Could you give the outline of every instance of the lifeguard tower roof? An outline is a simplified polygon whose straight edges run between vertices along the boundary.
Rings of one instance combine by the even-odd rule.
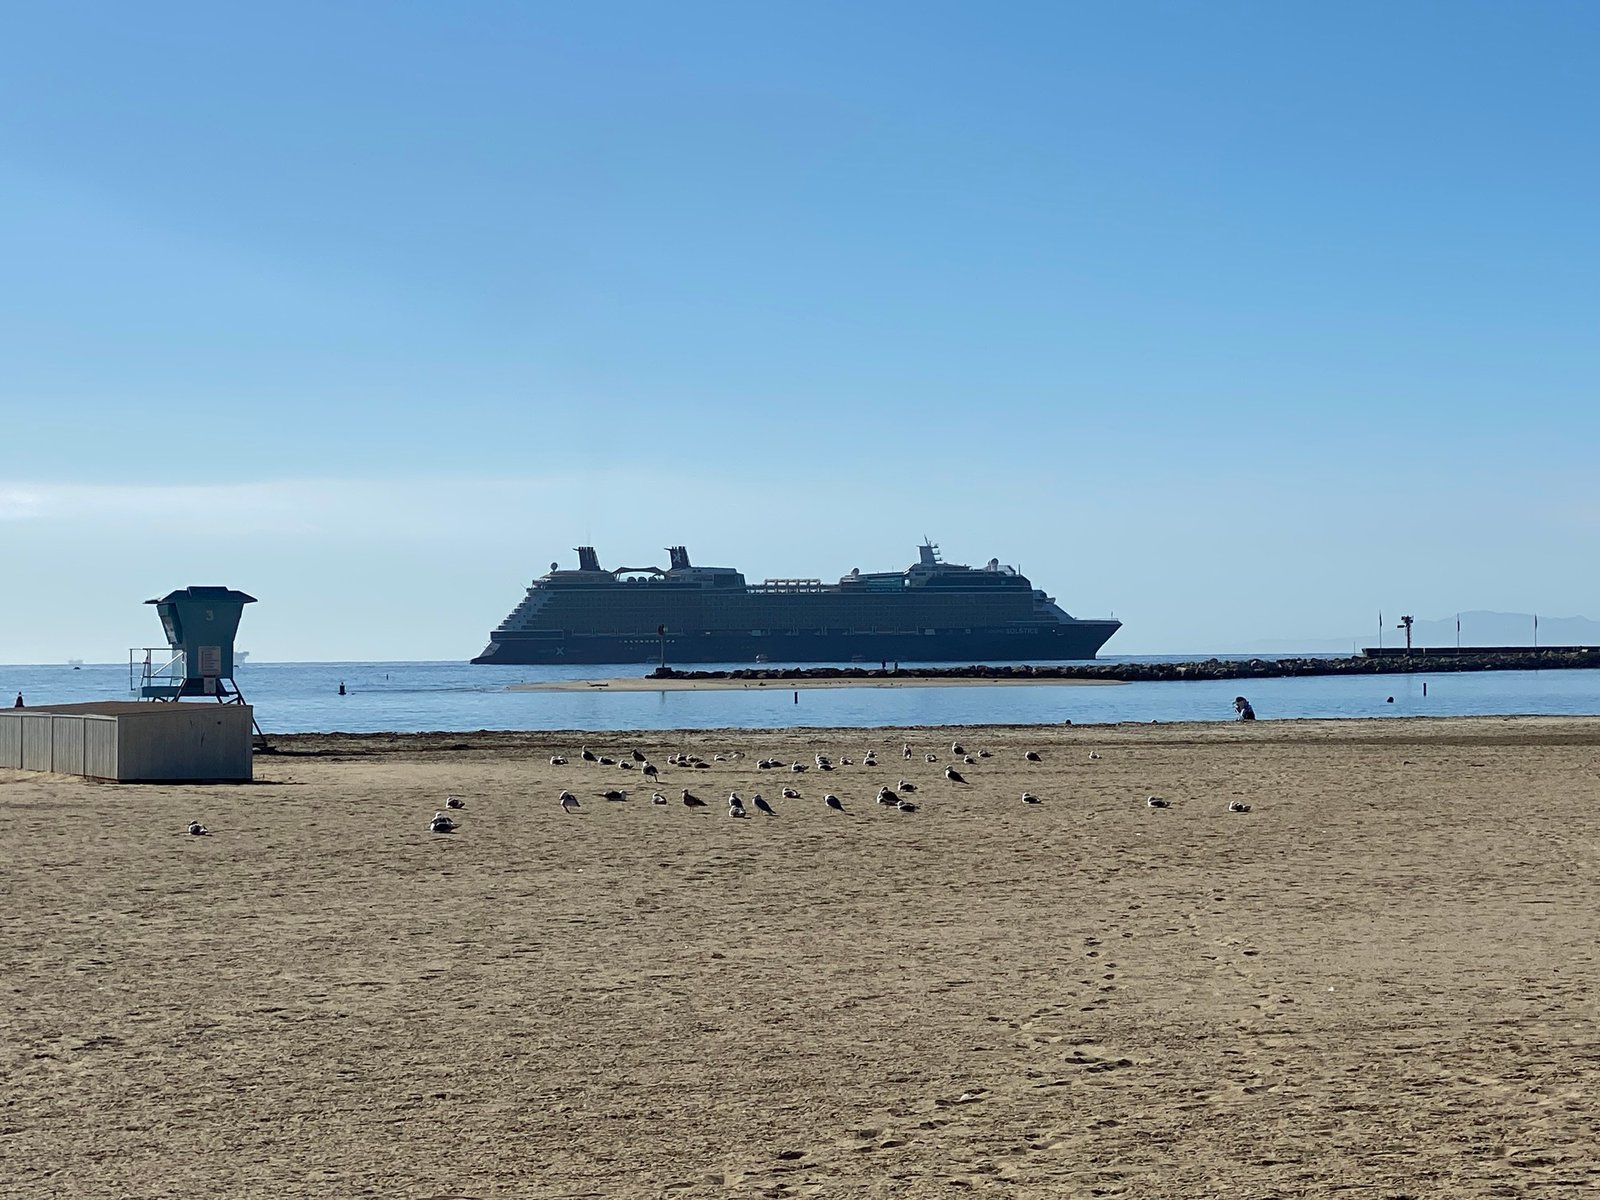
[[[153,604],[176,603],[182,601],[220,600],[240,604],[257,602],[256,598],[242,592],[225,587],[200,585],[172,591],[165,596],[149,600],[144,603]]]

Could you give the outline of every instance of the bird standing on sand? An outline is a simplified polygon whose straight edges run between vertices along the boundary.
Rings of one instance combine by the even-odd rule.
[[[753,795],[752,801],[755,807],[760,811],[770,816],[777,815],[768,802],[758,793]]]
[[[458,810],[466,808],[465,802],[460,796],[451,795],[447,796],[446,803],[447,808]]]
[[[651,763],[646,761],[641,768],[641,773],[653,782],[658,778],[658,769]]]
[[[598,761],[597,756],[585,746],[581,751],[580,756],[585,762],[594,762]]]
[[[565,813],[571,813],[580,807],[578,799],[570,791],[562,790],[558,798],[561,807]]]
[[[952,766],[947,766],[944,773],[947,780],[958,783],[965,783],[964,777]]]
[[[454,832],[458,827],[457,823],[441,811],[437,811],[430,822],[430,832],[438,834],[446,834]]]
[[[190,823],[187,827],[187,834],[194,836],[205,836],[209,834],[207,827],[197,821]]]
[[[706,807],[706,802],[685,789],[682,792],[682,802],[686,807],[695,808],[701,808]]]
[[[641,751],[636,748],[631,751],[631,755],[634,762],[641,764],[647,762],[647,756]]]
[[[909,744],[903,744],[903,758],[908,761],[912,759],[913,755],[912,749]]]
[[[1021,798],[1023,803],[1028,804],[1037,804],[1041,803],[1041,799],[1033,793],[1025,791]]]
[[[830,793],[825,795],[824,800],[825,804],[832,809],[843,812],[844,811],[842,803],[837,796]]]

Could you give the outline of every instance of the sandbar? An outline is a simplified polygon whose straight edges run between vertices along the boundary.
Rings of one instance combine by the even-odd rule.
[[[1054,678],[908,677],[825,677],[755,680],[731,678],[707,679],[685,679],[638,677],[527,682],[508,685],[507,691],[536,692],[608,691],[623,692],[658,692],[759,690],[772,691],[844,688],[903,688],[1025,686],[1103,686],[1121,684],[1120,680]]]

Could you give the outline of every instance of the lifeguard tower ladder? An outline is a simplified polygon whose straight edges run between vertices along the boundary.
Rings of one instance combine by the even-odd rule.
[[[167,702],[190,696],[211,696],[223,703],[246,703],[234,679],[235,661],[234,641],[244,605],[255,602],[255,598],[236,590],[215,586],[192,586],[146,602],[156,605],[169,645],[130,649],[130,688],[140,699]]]

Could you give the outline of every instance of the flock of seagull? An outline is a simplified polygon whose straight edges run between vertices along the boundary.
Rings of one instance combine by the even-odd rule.
[[[823,773],[858,764],[851,758],[817,753],[812,764],[763,757],[756,765],[760,771],[785,770],[795,777],[813,770]],[[659,779],[659,769],[637,748],[624,758],[597,755],[586,747],[580,753],[581,762],[636,771],[654,785]],[[906,814],[918,813],[920,805],[910,797],[918,791],[916,784],[901,777],[895,786],[880,785],[875,796],[877,805]],[[741,750],[714,755],[710,761],[688,753],[675,753],[666,759],[667,764],[681,770],[706,770],[717,764],[737,763],[747,756]],[[433,834],[452,834],[462,827],[445,809],[458,812],[467,806],[462,796],[447,795],[444,808],[435,812],[427,828]],[[975,758],[958,741],[951,745],[951,754],[963,766],[973,766],[994,756],[987,750],[979,750]],[[727,796],[727,815],[735,820],[750,817],[740,792],[734,790]],[[564,814],[581,812],[582,804],[572,791],[563,789],[557,799]],[[750,806],[770,819],[778,815],[770,802],[758,792],[750,794]],[[681,788],[680,803],[692,810],[709,808],[708,802],[687,788]],[[953,761],[944,767],[943,777],[952,784],[966,786],[969,782]],[[608,802],[623,802],[629,797],[628,789],[606,788],[596,794]],[[823,793],[823,804],[832,811],[848,812],[839,796],[830,790]],[[197,820],[188,825],[186,831],[191,836],[207,836],[211,831]],[[779,791],[783,800],[802,800],[801,791],[788,784]],[[1226,806],[1229,813],[1250,813],[1251,805],[1235,799]],[[1169,800],[1153,794],[1145,802],[1152,809],[1169,809]],[[877,752],[869,750],[862,755],[859,766],[878,767]],[[1023,791],[1021,801],[1029,806],[1043,804],[1042,798],[1031,791]],[[1043,756],[1031,748],[1023,753],[1024,762],[1042,764]],[[668,798],[660,791],[652,791],[651,798],[654,805],[668,805]],[[568,765],[568,758],[555,754],[548,759],[552,766]],[[939,755],[926,751],[922,756],[925,764],[938,764]],[[908,762],[916,756],[910,744],[903,745],[902,756]],[[1103,757],[1098,751],[1090,751],[1088,759],[1098,761]]]
[[[764,757],[755,764],[761,771],[785,771],[796,777],[811,771],[825,774],[846,766],[878,767],[877,751],[868,750],[858,760],[818,753],[811,764]],[[659,782],[660,771],[641,750],[635,749],[625,756],[598,755],[585,746],[578,755],[581,762],[628,771],[636,770],[653,785]],[[918,785],[901,777],[895,786],[880,785],[875,796],[877,805],[907,814],[919,812],[919,804],[912,798]],[[949,748],[954,761],[944,765],[943,776],[951,785],[968,786],[968,781],[958,766],[970,767],[994,756],[986,749],[971,755],[959,741]],[[735,764],[747,756],[741,751],[714,754],[710,760],[687,753],[674,753],[664,761],[678,770],[709,770],[716,764]],[[745,799],[737,789],[727,794],[727,817],[734,819],[750,819]],[[430,821],[429,832],[448,835],[462,826],[442,809]],[[569,815],[583,812],[583,804],[574,792],[563,788],[556,799],[562,811]],[[711,803],[684,786],[680,791],[680,803],[691,810],[709,809]],[[779,815],[770,802],[759,792],[752,792],[748,805],[770,819]],[[606,802],[624,802],[629,798],[630,789],[607,787],[595,795]],[[848,812],[841,797],[832,791],[824,791],[821,801],[831,811]],[[783,800],[802,800],[801,792],[793,785],[781,786],[780,795]],[[1152,794],[1145,803],[1152,809],[1170,808],[1169,800]],[[1023,761],[1042,765],[1044,756],[1032,749],[1023,752]],[[1020,799],[1026,805],[1043,804],[1041,796],[1025,790]],[[1230,813],[1249,813],[1250,805],[1236,800],[1227,805]],[[462,809],[466,803],[455,795],[447,797],[446,808]],[[664,792],[651,791],[653,805],[670,804]],[[566,766],[569,760],[559,753],[549,758],[551,766]],[[921,757],[930,766],[939,763],[940,755],[925,751]],[[903,760],[913,761],[916,756],[909,742],[902,747]],[[1099,751],[1090,751],[1089,760],[1101,760]]]

